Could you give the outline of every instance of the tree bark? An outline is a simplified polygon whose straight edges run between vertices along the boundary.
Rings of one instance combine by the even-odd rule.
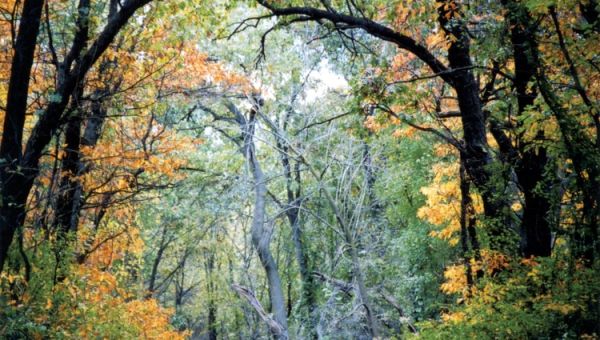
[[[167,231],[168,227],[163,221],[163,227],[158,247],[159,247],[156,256],[153,261],[151,272],[149,279],[148,290],[147,297],[149,298],[153,296],[155,289],[156,280],[158,275],[158,268],[162,260],[163,254],[170,242],[171,239],[167,240]]]
[[[207,289],[209,297],[208,302],[208,315],[207,319],[208,327],[208,332],[209,340],[218,340],[217,319],[217,305],[215,296],[216,292],[213,275],[215,265],[216,255],[214,251],[211,251],[207,257],[206,270],[207,268]]]
[[[288,339],[287,320],[285,302],[279,272],[274,258],[270,250],[270,234],[265,228],[266,200],[267,190],[265,177],[259,162],[257,158],[254,137],[257,113],[260,108],[260,98],[253,105],[247,120],[232,103],[228,103],[229,110],[236,115],[236,119],[242,130],[244,140],[243,151],[245,157],[247,161],[253,177],[255,197],[253,217],[251,227],[251,237],[252,243],[258,254],[261,263],[265,271],[269,285],[269,293],[274,321],[281,326],[281,331],[275,332],[273,327],[270,327],[274,336],[279,339]]]
[[[559,99],[553,91],[549,82],[546,78],[541,64],[538,70],[538,85],[543,98],[555,116],[561,132],[561,136],[568,156],[572,161],[573,168],[576,178],[576,183],[581,195],[583,205],[582,212],[582,219],[573,234],[575,256],[583,258],[591,265],[596,257],[600,252],[600,243],[598,239],[598,227],[600,215],[600,171],[600,165],[596,160],[600,159],[600,153],[596,145],[587,137],[580,124],[575,117],[565,110]]]
[[[306,247],[303,242],[303,233],[300,218],[301,194],[301,184],[300,163],[296,163],[293,170],[290,162],[288,141],[279,134],[279,131],[273,130],[272,132],[275,138],[277,147],[278,148],[286,182],[287,204],[285,210],[292,232],[292,239],[294,244],[296,261],[298,265],[302,282],[302,287],[303,305],[307,307],[308,317],[307,321],[311,325],[307,325],[311,338],[316,338],[316,321],[314,313],[316,309],[315,292],[315,282],[311,272],[309,260],[307,254]],[[287,115],[283,123],[285,132],[287,124]],[[296,186],[295,191],[293,187],[294,182]]]
[[[259,315],[262,320],[268,325],[271,332],[277,339],[287,339],[287,330],[281,324],[268,314],[266,312],[254,294],[249,288],[235,284],[232,284],[231,286],[233,290],[237,292],[241,296],[245,298],[248,302],[255,310]]]
[[[62,160],[61,175],[55,217],[55,228],[60,235],[65,235],[70,232],[75,232],[77,229],[77,222],[78,208],[75,202],[80,202],[80,197],[75,197],[79,190],[78,180],[80,165],[81,118],[77,115],[68,122],[65,133],[65,142],[64,155]]]
[[[13,57],[7,97],[7,104],[0,150],[0,191],[1,195],[0,210],[0,272],[2,272],[15,231],[22,225],[25,217],[25,202],[30,191],[20,185],[27,179],[21,168],[23,130],[25,121],[30,79],[44,0],[25,0],[23,6]]]
[[[551,233],[550,222],[553,206],[548,196],[540,193],[549,189],[547,183],[544,179],[544,173],[550,161],[546,149],[541,142],[537,148],[532,147],[522,139],[523,135],[519,133],[516,150],[509,143],[505,158],[513,165],[519,184],[524,196],[523,218],[521,223],[522,235],[522,252],[525,257],[534,256],[551,256]],[[513,85],[517,95],[518,115],[523,116],[528,108],[532,107],[537,94],[536,88],[531,86],[530,82],[534,79],[539,60],[533,19],[523,5],[504,0],[503,4],[508,10],[508,20],[510,27],[510,35],[515,65],[515,72]],[[543,133],[539,133],[538,140],[544,140]],[[492,130],[495,136],[501,132]]]

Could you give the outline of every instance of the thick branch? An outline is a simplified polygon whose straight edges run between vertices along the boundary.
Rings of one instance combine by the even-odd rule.
[[[434,73],[439,74],[441,78],[451,84],[454,84],[452,75],[448,72],[448,68],[439,60],[425,47],[417,42],[412,38],[399,33],[388,27],[366,18],[348,15],[331,10],[325,10],[309,7],[290,7],[280,8],[275,6],[264,0],[258,0],[258,3],[268,9],[274,14],[279,17],[294,16],[298,16],[319,22],[323,20],[329,21],[336,25],[345,24],[347,29],[354,28],[362,29],[373,36],[389,42],[393,43],[401,49],[405,50],[413,54],[428,65]]]
[[[258,300],[254,294],[249,288],[236,284],[232,284],[231,288],[237,292],[241,297],[245,298],[248,302],[255,310],[259,315],[262,320],[268,325],[271,332],[277,337],[284,337],[286,332],[284,327],[276,321],[268,314],[265,311],[261,304]]]

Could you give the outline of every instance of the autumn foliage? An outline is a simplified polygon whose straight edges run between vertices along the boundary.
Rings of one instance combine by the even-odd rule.
[[[515,0],[491,1],[429,0],[302,1],[290,0],[221,1],[151,0],[4,0],[0,7],[0,337],[11,339],[93,339],[288,338],[535,338],[596,339],[600,333],[600,239],[600,5],[597,0]]]

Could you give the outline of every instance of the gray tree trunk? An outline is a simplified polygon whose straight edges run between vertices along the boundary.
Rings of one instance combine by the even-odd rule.
[[[228,104],[229,110],[236,115],[236,119],[242,129],[244,138],[243,151],[245,157],[250,167],[254,181],[255,199],[253,218],[251,226],[251,238],[253,246],[257,250],[260,261],[266,273],[269,284],[269,292],[271,304],[271,311],[273,315],[273,319],[281,326],[281,331],[273,331],[274,327],[271,327],[273,335],[278,339],[288,339],[286,310],[281,281],[276,262],[270,250],[270,233],[264,228],[265,222],[265,212],[267,189],[265,176],[256,156],[254,138],[257,111],[259,110],[259,104],[254,104],[249,117],[247,120],[232,104]]]

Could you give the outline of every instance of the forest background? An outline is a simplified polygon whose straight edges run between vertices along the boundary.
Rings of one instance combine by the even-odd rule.
[[[208,1],[164,0],[3,0],[0,9],[0,337],[10,339],[50,338],[181,339],[275,338],[279,339],[468,338],[537,338],[597,339],[600,332],[600,244],[598,237],[600,218],[600,6],[596,0],[413,1],[409,0],[230,0]]]

